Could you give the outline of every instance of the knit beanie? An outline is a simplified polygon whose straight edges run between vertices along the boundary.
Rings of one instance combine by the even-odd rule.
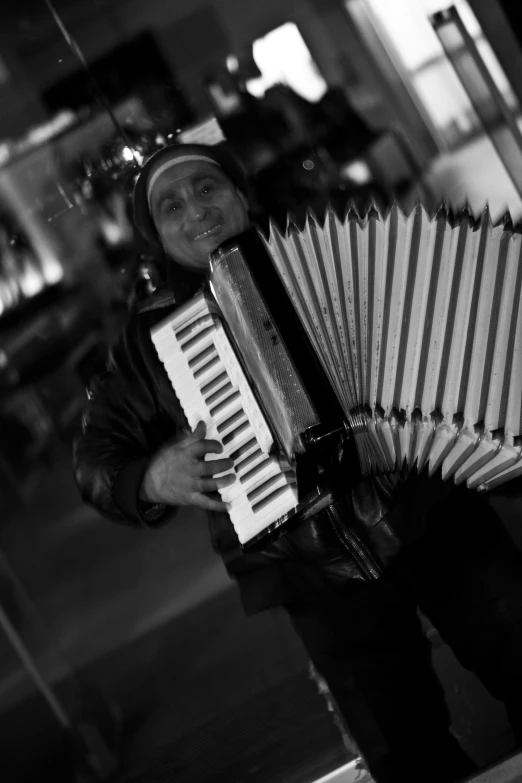
[[[134,221],[140,232],[146,240],[154,246],[158,245],[159,241],[156,229],[150,211],[148,194],[150,181],[164,165],[177,158],[200,156],[219,166],[233,183],[244,195],[248,198],[248,186],[246,176],[242,166],[238,159],[223,145],[176,144],[164,147],[149,158],[141,170],[135,185],[133,199]]]

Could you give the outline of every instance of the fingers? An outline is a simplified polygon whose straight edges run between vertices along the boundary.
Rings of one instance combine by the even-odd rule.
[[[215,459],[207,461],[198,461],[194,466],[194,470],[193,475],[200,477],[214,476],[220,473],[224,473],[232,470],[234,466],[233,460],[226,458],[222,459]]]
[[[233,484],[236,480],[235,474],[228,474],[217,479],[211,478],[199,478],[194,480],[194,484],[197,494],[215,492],[216,490],[223,489]]]
[[[188,450],[192,458],[199,458],[205,456],[206,454],[213,453],[220,454],[223,450],[222,444],[215,440],[201,440],[189,445]]]
[[[186,435],[181,442],[184,445],[188,445],[200,441],[205,437],[206,433],[206,425],[204,421],[199,421],[195,428],[193,432]]]
[[[200,508],[207,510],[218,511],[222,511],[226,512],[228,508],[226,503],[222,501],[213,499],[207,495],[198,493],[194,493],[191,499],[191,504]]]

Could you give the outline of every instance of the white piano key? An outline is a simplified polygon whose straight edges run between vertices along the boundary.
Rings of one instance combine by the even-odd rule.
[[[227,502],[231,501],[240,495],[244,497],[246,502],[251,506],[254,504],[252,500],[249,496],[250,493],[254,492],[272,478],[283,475],[277,460],[273,458],[269,458],[260,466],[258,471],[254,471],[247,481],[242,481],[239,475],[237,482],[227,489],[227,499],[223,498]]]
[[[245,520],[246,524],[238,523],[240,541],[246,543],[265,529],[279,518],[295,509],[298,504],[297,492],[294,486],[288,484],[278,489],[278,492],[266,499],[264,505]]]

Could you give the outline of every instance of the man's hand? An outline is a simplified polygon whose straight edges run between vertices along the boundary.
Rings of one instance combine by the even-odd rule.
[[[237,479],[234,473],[215,479],[213,476],[233,469],[233,460],[226,458],[205,461],[205,454],[220,454],[223,449],[221,444],[214,440],[205,440],[206,425],[200,421],[193,433],[180,440],[173,441],[161,448],[151,460],[144,476],[140,490],[140,499],[153,504],[159,503],[176,506],[183,505],[190,505],[209,510],[226,510],[227,506],[224,502],[211,498],[207,494],[230,485]]]

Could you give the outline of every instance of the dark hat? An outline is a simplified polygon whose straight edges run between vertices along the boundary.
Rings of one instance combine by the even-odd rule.
[[[200,156],[220,166],[232,182],[244,195],[248,197],[248,187],[246,175],[240,162],[224,145],[175,144],[163,148],[151,156],[142,168],[135,185],[133,199],[134,221],[137,227],[146,240],[153,244],[158,244],[158,235],[150,213],[148,194],[149,184],[155,173],[168,161],[187,156]]]

